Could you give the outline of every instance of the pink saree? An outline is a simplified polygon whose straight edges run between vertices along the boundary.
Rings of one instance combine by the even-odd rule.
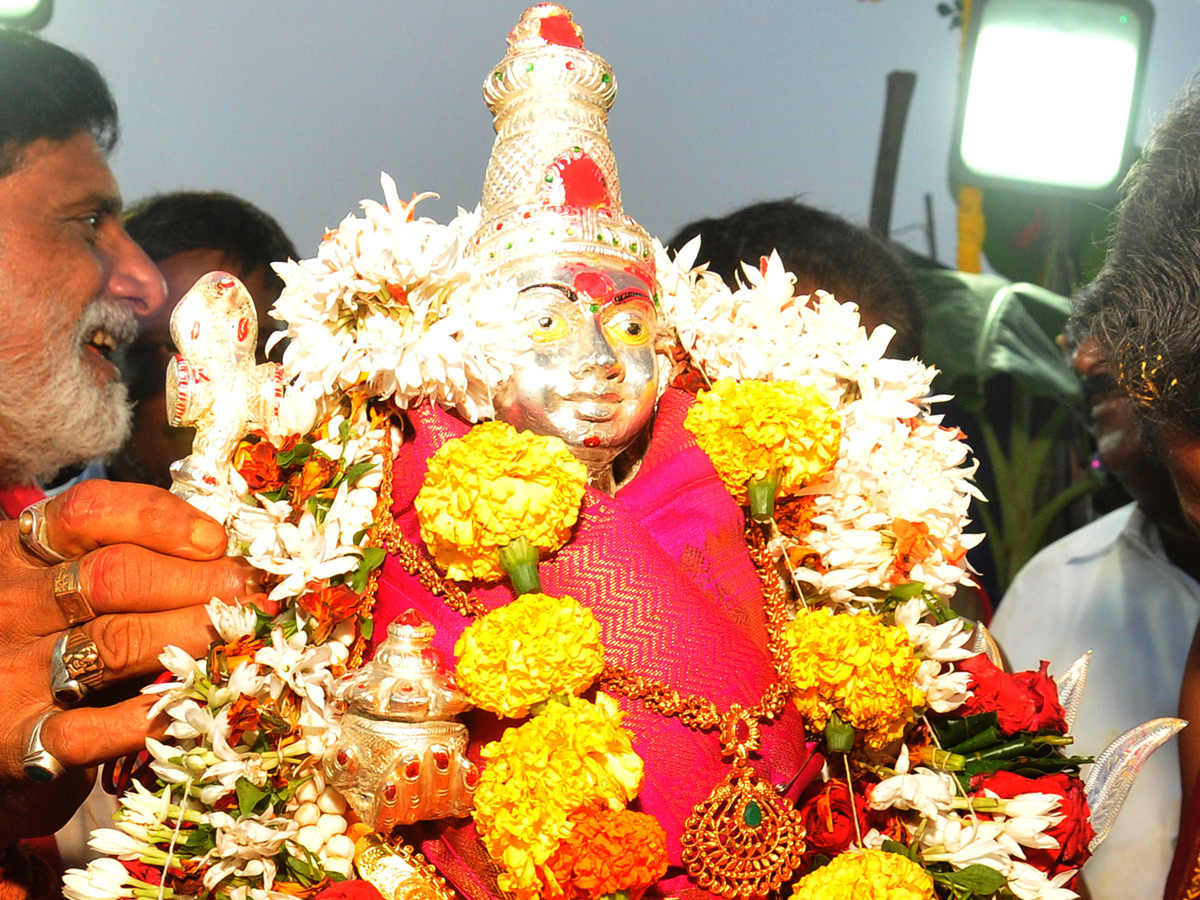
[[[602,626],[607,661],[666,683],[683,694],[700,694],[724,709],[734,702],[752,706],[776,676],[769,657],[760,584],[745,545],[742,513],[682,422],[693,397],[672,389],[662,397],[647,454],[636,476],[612,498],[589,489],[572,540],[540,567],[543,589],[548,594],[569,594],[592,609]],[[690,884],[679,874],[681,833],[685,819],[727,773],[715,733],[698,733],[622,698],[626,726],[634,733],[634,746],[645,762],[645,784],[633,808],[654,815],[667,833],[671,869],[656,893],[677,894]],[[402,447],[394,472],[394,516],[409,541],[422,548],[412,501],[421,485],[429,455],[445,441],[465,433],[470,427],[436,408],[424,406],[410,413],[416,438]],[[408,607],[415,607],[437,627],[436,646],[452,661],[454,643],[468,622],[426,591],[392,558],[384,563],[376,608],[376,640],[386,632],[382,626]],[[777,721],[763,729],[763,748],[753,761],[760,777],[778,786],[793,785],[792,797],[813,777],[822,765],[807,742],[799,716],[790,705]],[[494,882],[480,872],[483,850],[466,839],[471,828],[451,825],[422,847],[459,891],[473,898],[495,893]],[[506,723],[479,712],[468,723],[476,743],[496,738]],[[470,593],[492,609],[509,601],[513,594],[505,584],[476,588]]]

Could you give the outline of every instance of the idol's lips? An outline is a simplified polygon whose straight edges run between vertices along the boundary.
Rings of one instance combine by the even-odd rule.
[[[595,394],[587,392],[575,392],[563,398],[576,406],[576,416],[586,421],[602,422],[612,418],[616,413],[620,406],[622,398],[617,392],[607,392],[600,394]]]

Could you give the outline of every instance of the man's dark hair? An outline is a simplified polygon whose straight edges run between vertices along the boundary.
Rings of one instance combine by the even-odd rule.
[[[0,177],[7,176],[20,166],[24,149],[39,139],[64,141],[82,132],[90,132],[103,152],[109,153],[118,139],[118,120],[116,104],[103,77],[91,62],[70,51],[23,31],[0,27]]]
[[[830,213],[790,199],[755,203],[722,218],[701,220],[684,226],[668,245],[677,250],[698,234],[702,238],[697,262],[708,262],[710,270],[720,275],[731,288],[736,286],[743,261],[753,265],[773,250],[777,250],[786,269],[798,277],[800,285],[827,291],[840,299],[853,301],[864,311],[897,330],[887,352],[892,358],[908,358],[919,354],[924,315],[913,280],[904,263],[887,244],[866,230]]]
[[[155,195],[141,200],[125,212],[125,229],[155,263],[175,254],[197,249],[217,249],[240,264],[246,273],[262,268],[267,270],[270,283],[280,290],[284,284],[270,267],[271,263],[298,257],[295,246],[274,218],[244,199],[222,192],[182,191]]]
[[[1118,381],[1145,418],[1166,430],[1200,436],[1200,81],[1193,79],[1150,139],[1122,185],[1116,227],[1105,265],[1074,314],[1077,330],[1095,335],[1108,354]]]

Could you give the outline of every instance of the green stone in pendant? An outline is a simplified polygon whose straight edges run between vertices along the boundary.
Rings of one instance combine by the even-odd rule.
[[[750,800],[745,806],[743,810],[743,819],[746,825],[751,828],[758,828],[762,823],[763,817],[761,808],[756,800]]]

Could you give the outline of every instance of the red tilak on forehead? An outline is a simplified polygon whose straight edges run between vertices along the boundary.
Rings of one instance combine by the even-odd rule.
[[[590,297],[593,301],[602,303],[608,300],[615,291],[615,284],[609,275],[600,271],[589,269],[577,274],[573,281],[573,286],[576,292]]]

